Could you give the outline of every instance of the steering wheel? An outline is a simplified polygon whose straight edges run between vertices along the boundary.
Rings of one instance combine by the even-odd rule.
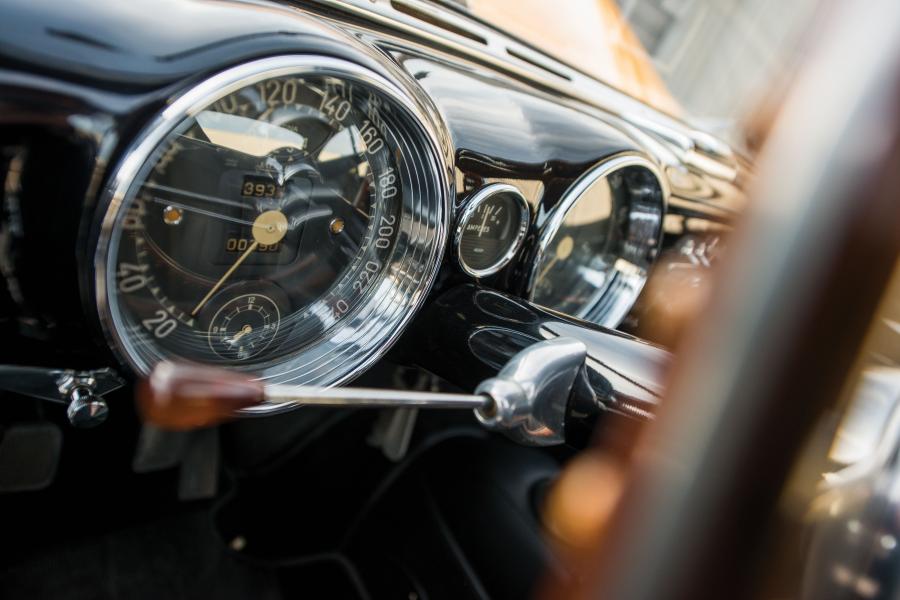
[[[656,421],[642,434],[631,453],[632,468],[588,568],[589,577],[573,596],[621,598],[775,597],[786,582],[798,583],[797,565],[784,562],[785,501],[797,497],[785,489],[799,478],[811,489],[815,480],[794,470],[808,454],[811,438],[840,404],[859,367],[859,355],[876,310],[896,272],[900,238],[900,4],[877,1],[864,9],[846,4],[834,7],[820,45],[808,56],[799,76],[793,83],[758,164],[758,177],[749,212],[731,243],[710,306],[682,344]],[[822,592],[833,580],[822,574]]]

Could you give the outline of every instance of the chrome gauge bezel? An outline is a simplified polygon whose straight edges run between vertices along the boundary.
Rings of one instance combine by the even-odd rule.
[[[126,152],[102,195],[98,236],[94,259],[94,286],[101,327],[109,343],[122,362],[141,375],[147,375],[154,365],[144,360],[125,331],[115,291],[115,252],[122,230],[117,227],[138,183],[145,177],[157,149],[179,125],[219,99],[262,80],[289,75],[335,77],[357,83],[384,96],[404,120],[403,143],[420,152],[404,159],[409,162],[411,191],[402,195],[399,232],[388,264],[358,307],[343,315],[325,337],[252,373],[259,379],[271,383],[287,383],[330,386],[348,382],[380,358],[399,337],[424,300],[436,276],[447,241],[452,183],[447,134],[438,118],[407,83],[394,80],[349,60],[315,55],[281,55],[241,64],[209,77],[173,100],[149,125]],[[284,407],[268,406],[252,412],[271,412]]]
[[[527,297],[534,302],[538,278],[543,260],[569,213],[583,196],[596,182],[628,167],[640,167],[649,171],[658,182],[661,194],[659,216],[654,235],[628,241],[645,249],[648,254],[656,254],[662,242],[663,224],[670,192],[666,178],[662,174],[657,164],[645,155],[634,152],[624,152],[605,159],[586,172],[570,186],[554,209],[545,225],[541,228],[526,285]],[[648,278],[650,264],[627,268],[617,262],[613,270],[619,283],[615,288],[606,287],[590,302],[580,308],[573,316],[607,327],[616,328],[634,305]]]
[[[527,234],[531,216],[530,208],[526,199],[519,189],[512,185],[503,183],[493,183],[480,188],[471,196],[457,221],[454,238],[454,250],[459,267],[466,273],[476,278],[483,278],[497,273],[511,262],[521,248]],[[502,256],[491,266],[481,269],[475,269],[466,264],[462,256],[460,244],[464,231],[465,226],[482,204],[496,195],[505,194],[513,197],[519,207],[520,216],[519,221],[512,244]]]

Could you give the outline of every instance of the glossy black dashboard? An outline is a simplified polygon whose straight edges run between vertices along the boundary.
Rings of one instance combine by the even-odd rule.
[[[682,124],[595,82],[588,90],[549,57],[541,57],[543,67],[509,57],[499,60],[462,32],[441,28],[439,24],[468,22],[465,15],[443,5],[402,2],[442,17],[419,22],[407,12],[383,3],[369,10],[366,2],[287,3],[179,0],[148,2],[54,2],[14,0],[0,8],[0,169],[4,181],[0,268],[5,286],[0,295],[4,344],[2,362],[91,368],[115,362],[100,331],[92,268],[99,200],[112,172],[139,133],[177,95],[216,72],[260,58],[290,54],[312,54],[350,60],[387,77],[413,80],[446,128],[455,189],[450,226],[475,192],[488,183],[507,183],[521,191],[532,211],[523,245],[506,267],[480,281],[482,285],[528,298],[529,275],[540,251],[538,244],[566,193],[587,171],[613,156],[639,155],[656,165],[666,188],[664,229],[659,254],[691,255],[698,242],[724,229],[742,201],[744,161]],[[474,280],[457,263],[453,246],[448,244],[433,290],[437,293]],[[484,32],[485,24],[471,21],[471,27]],[[634,313],[624,323],[634,326]]]

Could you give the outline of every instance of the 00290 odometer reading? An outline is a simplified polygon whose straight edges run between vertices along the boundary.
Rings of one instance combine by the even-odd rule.
[[[263,78],[225,95],[179,123],[158,146],[123,201],[110,239],[109,280],[110,309],[132,348],[148,366],[167,357],[248,368],[261,367],[297,352],[322,337],[359,305],[387,272],[402,216],[403,189],[398,161],[404,158],[383,119],[384,101],[370,87],[333,76],[304,74]]]

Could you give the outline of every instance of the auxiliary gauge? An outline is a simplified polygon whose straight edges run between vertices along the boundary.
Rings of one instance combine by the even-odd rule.
[[[456,246],[459,263],[464,271],[476,277],[483,277],[496,273],[511,261],[519,249],[527,232],[530,214],[528,204],[520,192],[512,185],[496,183],[486,186],[477,191],[469,201],[460,218],[456,233]]]
[[[232,299],[219,309],[213,318],[209,328],[208,338],[211,349],[223,358],[230,360],[244,360],[258,354],[270,344],[278,331],[280,323],[280,312],[276,304],[269,297],[259,294],[245,294]]]

